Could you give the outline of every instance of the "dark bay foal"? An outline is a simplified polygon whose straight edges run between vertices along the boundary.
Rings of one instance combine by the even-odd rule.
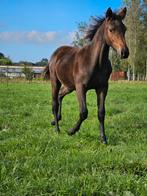
[[[112,70],[110,62],[108,58],[109,54],[109,48],[111,47],[123,58],[128,58],[129,52],[125,39],[125,34],[126,28],[122,21],[126,15],[126,8],[120,10],[119,12],[115,13],[111,12],[113,11],[109,7],[104,18],[94,18],[93,23],[89,27],[86,36],[91,42],[87,45],[82,48],[73,47],[69,46],[63,46],[57,49],[53,54],[50,60],[48,65],[45,70],[46,76],[50,78],[51,82],[52,90],[52,109],[54,117],[54,121],[52,121],[52,125],[55,125],[56,132],[60,132],[58,121],[61,120],[61,108],[63,97],[68,94],[74,90],[76,90],[77,98],[79,103],[80,113],[79,118],[75,125],[67,132],[71,135],[75,134],[79,130],[82,123],[88,116],[88,112],[86,104],[86,92],[90,89],[95,89],[97,97],[98,114],[98,118],[100,123],[100,138],[103,143],[107,143],[105,132],[104,124],[105,114],[105,99],[107,94],[108,88],[108,81]]]

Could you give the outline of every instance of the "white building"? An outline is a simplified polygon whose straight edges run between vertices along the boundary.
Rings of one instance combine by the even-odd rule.
[[[0,65],[0,77],[7,77],[12,78],[25,77],[24,73],[22,73],[24,67],[22,66],[6,65]],[[39,77],[41,77],[41,75],[44,69],[44,67],[36,66],[31,66],[30,69],[31,67],[34,73],[34,78]]]

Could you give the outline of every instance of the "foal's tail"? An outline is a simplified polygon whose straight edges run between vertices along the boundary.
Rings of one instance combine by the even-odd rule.
[[[49,64],[44,68],[43,72],[43,76],[45,80],[50,80],[50,73],[49,68]]]

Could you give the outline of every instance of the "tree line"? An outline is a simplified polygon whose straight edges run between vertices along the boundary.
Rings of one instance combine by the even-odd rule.
[[[12,63],[11,59],[8,57],[7,57],[2,53],[0,53],[0,65],[11,65]]]
[[[0,65],[11,65],[26,66],[47,66],[48,62],[48,59],[47,58],[43,58],[39,61],[35,63],[34,63],[27,61],[19,61],[18,63],[14,62],[8,57],[7,57],[2,53],[0,51]]]
[[[125,60],[120,60],[120,58],[115,51],[111,49],[110,52],[110,59],[112,63],[114,72],[115,71],[126,71],[128,76],[128,80],[147,80],[147,0],[123,0],[122,5],[127,7],[127,15],[124,21],[127,27],[126,38],[130,53],[129,58]],[[75,36],[72,44],[75,46],[81,47],[88,43],[87,42],[84,38],[84,34],[88,26],[89,25],[85,22],[80,22],[77,27],[77,31],[75,32]]]

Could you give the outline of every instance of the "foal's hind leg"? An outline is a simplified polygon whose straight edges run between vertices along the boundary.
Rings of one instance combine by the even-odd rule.
[[[83,85],[79,85],[77,86],[76,87],[76,91],[79,104],[80,110],[79,120],[77,122],[73,128],[69,130],[68,134],[71,135],[75,134],[80,128],[81,125],[83,121],[87,118],[88,114],[88,112],[86,104],[86,90]]]
[[[70,89],[64,86],[62,86],[59,92],[58,99],[58,105],[59,103],[58,112],[58,116],[57,114],[58,121],[62,119],[61,112],[62,105],[62,101],[65,95],[66,95],[72,92],[73,90]],[[55,120],[54,120],[50,123],[53,125],[55,125]]]
[[[58,111],[59,105],[58,100],[58,96],[61,85],[61,84],[57,79],[53,79],[51,80],[52,90],[52,111],[54,116],[55,122],[55,130],[58,132],[60,132],[58,121]]]

